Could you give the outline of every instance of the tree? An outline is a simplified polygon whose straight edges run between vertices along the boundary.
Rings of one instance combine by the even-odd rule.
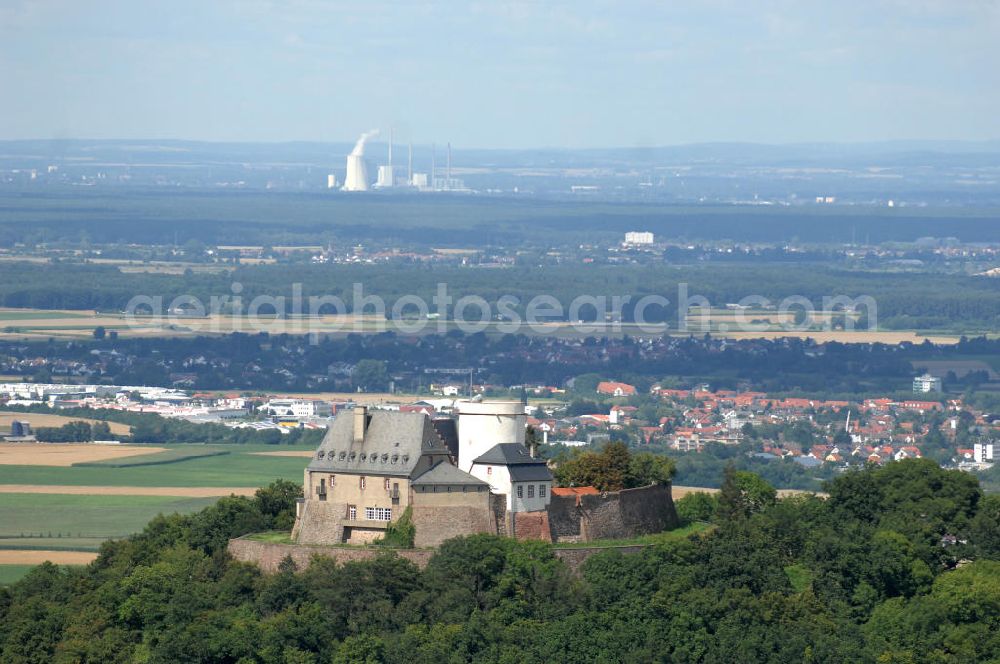
[[[718,508],[719,500],[715,494],[704,491],[694,491],[683,496],[674,502],[676,511],[682,522],[686,523],[710,521]]]
[[[377,391],[387,389],[389,378],[386,362],[372,359],[363,359],[356,364],[351,375],[352,381],[355,387],[361,390],[368,391]]]
[[[776,498],[776,490],[769,484],[757,475],[747,471],[737,471],[729,464],[724,471],[724,477],[719,495],[716,517],[721,522],[735,521],[748,518],[752,514],[761,510],[775,502]]]
[[[92,440],[112,440],[112,434],[109,423],[102,421],[93,423],[91,430],[91,434]]]
[[[573,380],[573,390],[580,394],[591,394],[596,392],[598,384],[602,381],[601,374],[591,373],[576,376]]]
[[[93,331],[93,337],[98,340],[103,340],[106,335],[106,331],[105,327],[101,326],[97,326]]]

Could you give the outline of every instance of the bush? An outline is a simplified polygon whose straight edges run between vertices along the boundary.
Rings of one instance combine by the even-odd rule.
[[[675,509],[683,524],[687,524],[700,521],[705,522],[711,521],[718,507],[718,498],[716,494],[705,492],[692,492],[675,501]]]
[[[383,537],[374,541],[375,545],[395,548],[410,549],[414,547],[415,535],[415,526],[412,521],[412,508],[408,506],[397,520],[389,524]]]

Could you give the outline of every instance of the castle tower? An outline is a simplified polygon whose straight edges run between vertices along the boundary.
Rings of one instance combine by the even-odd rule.
[[[519,401],[502,401],[486,402],[460,401],[455,405],[458,412],[459,468],[467,472],[471,469],[474,460],[498,444],[505,443],[517,443],[524,445],[527,419],[524,410],[524,404]]]

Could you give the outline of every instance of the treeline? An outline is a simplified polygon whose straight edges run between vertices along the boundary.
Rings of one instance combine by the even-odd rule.
[[[7,405],[6,410],[29,413],[56,414],[68,417],[79,417],[121,423],[131,427],[131,434],[125,438],[128,442],[143,443],[188,443],[237,444],[289,444],[318,445],[326,430],[293,428],[284,434],[275,429],[258,430],[247,428],[234,428],[214,423],[196,423],[177,418],[168,418],[152,413],[139,413],[107,409],[74,408],[55,409],[42,405],[21,406]],[[98,439],[87,422],[73,422],[58,428],[38,428],[35,435],[41,440],[56,442],[84,441]],[[105,429],[98,423],[93,426],[103,435]],[[78,436],[74,439],[58,440],[60,436]],[[57,437],[45,439],[41,435]],[[109,428],[106,435],[111,436]]]
[[[406,195],[347,197],[318,193],[273,192],[186,188],[128,188],[35,187],[0,191],[0,245],[48,243],[154,244],[171,245],[195,240],[210,244],[244,245],[353,243],[366,240],[421,243],[433,246],[481,246],[485,244],[549,245],[562,242],[577,245],[584,240],[619,238],[625,232],[639,228],[667,237],[688,240],[724,240],[785,243],[792,237],[804,243],[846,243],[863,237],[867,242],[911,242],[923,236],[954,236],[965,242],[996,242],[996,210],[967,208],[887,210],[861,206],[805,207],[709,205],[559,201],[519,197]]]
[[[304,570],[286,558],[277,574],[263,575],[256,566],[235,562],[225,553],[226,539],[252,531],[290,525],[297,486],[285,484],[264,489],[254,499],[230,497],[195,515],[158,516],[141,534],[104,544],[97,562],[82,570],[44,564],[0,594],[0,662],[221,662],[258,663],[381,662],[415,664],[447,662],[541,663],[546,662],[859,662],[968,663],[997,660],[1000,649],[1000,497],[983,497],[972,476],[923,461],[907,461],[842,476],[829,483],[827,501],[809,496],[777,500],[773,489],[753,475],[730,472],[719,496],[699,505],[684,503],[682,512],[707,515],[715,528],[683,540],[667,537],[633,555],[612,550],[589,557],[577,577],[555,556],[550,545],[481,535],[448,540],[422,570],[388,552],[368,561],[340,564],[318,557]]]
[[[333,296],[341,299],[348,313],[357,309],[353,284],[362,284],[362,296],[377,296],[385,300],[387,314],[402,296],[420,296],[434,312],[433,298],[440,283],[446,283],[454,301],[466,296],[482,296],[497,314],[499,299],[506,294],[520,300],[509,307],[523,319],[530,299],[541,294],[556,297],[564,309],[554,320],[570,320],[571,301],[582,295],[597,297],[630,296],[621,311],[623,321],[635,321],[638,301],[649,294],[667,298],[668,304],[647,306],[640,314],[648,322],[668,322],[676,329],[679,286],[686,285],[688,296],[701,296],[717,307],[751,296],[763,296],[775,304],[790,296],[803,297],[820,309],[826,296],[871,297],[877,302],[878,324],[883,327],[960,328],[993,329],[1000,320],[1000,299],[990,278],[926,273],[901,274],[839,270],[815,264],[760,264],[690,265],[681,270],[671,265],[576,265],[520,266],[502,270],[416,265],[265,265],[240,267],[228,273],[150,274],[123,274],[114,266],[69,264],[39,265],[8,263],[0,265],[0,306],[48,309],[78,309],[123,310],[135,295],[163,297],[163,315],[177,296],[194,296],[208,308],[213,298],[232,297],[232,283],[240,283],[244,308],[257,296],[285,296],[282,313],[293,313],[292,284],[302,285],[302,311],[308,312],[308,297]],[[583,305],[571,318],[589,321],[605,318],[593,305]],[[396,313],[415,316],[420,312],[410,304]],[[334,311],[332,305],[323,308],[324,314]],[[219,305],[225,314],[233,307]],[[868,324],[864,316],[858,327]]]
[[[44,442],[87,442],[97,440],[112,440],[112,434],[108,422],[98,422],[92,423],[82,420],[67,423],[59,427],[38,427],[34,431],[37,440]]]

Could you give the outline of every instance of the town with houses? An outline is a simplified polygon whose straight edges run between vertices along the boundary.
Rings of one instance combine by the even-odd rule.
[[[600,380],[591,393],[582,394],[577,388],[540,385],[511,386],[508,392],[526,394],[522,407],[525,423],[548,449],[598,446],[609,440],[624,440],[639,448],[677,453],[701,453],[711,446],[740,446],[759,460],[786,458],[808,468],[826,465],[835,468],[928,456],[946,465],[974,471],[989,468],[995,459],[994,439],[1000,438],[1000,417],[970,408],[959,398],[939,398],[940,381],[926,375],[915,377],[912,398],[867,398],[857,401],[768,396],[765,391],[712,389],[706,384],[684,389],[653,384],[645,395],[633,384]],[[358,408],[362,402],[373,410],[421,413],[433,419],[453,417],[470,396],[482,400],[492,386],[480,384],[429,383],[426,395],[382,395],[374,405],[365,393],[340,395],[336,400],[274,394],[202,391],[146,386],[13,382],[0,384],[0,402],[5,408],[104,409],[157,415],[200,423],[221,423],[228,427],[287,432],[297,429],[327,429],[340,413]],[[577,412],[581,405],[590,407],[590,412]],[[667,414],[649,418],[650,412]]]

